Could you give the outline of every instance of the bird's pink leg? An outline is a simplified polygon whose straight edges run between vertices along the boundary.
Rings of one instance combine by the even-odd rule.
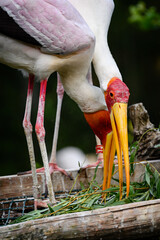
[[[61,111],[63,98],[64,94],[64,89],[60,79],[60,76],[57,72],[57,108],[55,124],[54,130],[54,134],[52,146],[52,150],[49,164],[50,172],[51,174],[54,171],[58,171],[69,177],[71,179],[72,179],[70,175],[63,169],[57,166],[56,159],[56,155],[57,147],[58,137],[60,122]]]
[[[45,142],[45,136],[44,121],[44,117],[45,99],[46,93],[47,79],[41,81],[40,90],[39,103],[37,117],[35,129],[39,143],[40,148],[43,162],[45,171],[47,187],[48,187],[49,199],[51,203],[53,203],[55,202],[55,198],[54,194],[53,189],[51,178],[49,170],[48,159],[46,147]]]
[[[57,72],[57,108],[55,124],[54,130],[54,134],[52,146],[52,150],[50,159],[50,163],[56,163],[56,155],[57,145],[59,129],[60,122],[61,110],[62,104],[64,93],[64,89],[62,84],[60,78],[59,74]]]
[[[31,167],[32,171],[33,183],[33,195],[36,202],[37,200],[40,196],[39,192],[37,175],[36,171],[36,167],[34,151],[32,136],[32,125],[30,121],[31,113],[32,99],[33,93],[34,79],[34,75],[30,74],[29,76],[28,89],[26,103],[25,112],[23,122],[24,132],[25,132],[28,148],[29,154]],[[36,209],[36,204],[35,207]]]
[[[54,134],[52,146],[52,150],[50,159],[49,164],[49,170],[51,175],[54,171],[58,171],[62,173],[71,179],[73,178],[63,169],[57,166],[56,159],[57,144],[58,138],[59,129],[60,121],[61,110],[64,93],[64,89],[62,84],[60,78],[59,74],[57,72],[57,108],[55,124],[54,130]],[[37,173],[44,173],[44,167],[40,168],[36,169]],[[27,171],[19,174],[27,174],[31,173],[31,171]]]

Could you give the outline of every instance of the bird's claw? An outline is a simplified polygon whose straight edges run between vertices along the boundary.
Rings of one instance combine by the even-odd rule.
[[[54,171],[58,171],[60,172],[66,176],[69,177],[70,180],[73,180],[72,176],[63,169],[59,167],[58,166],[56,163],[49,163],[49,172],[51,175]],[[20,172],[16,174],[19,175],[32,174],[32,173],[31,169],[30,171]],[[39,168],[35,171],[38,173],[43,173],[45,172],[44,167],[40,168]]]
[[[98,159],[95,163],[86,165],[85,167],[80,168],[78,172],[80,172],[88,168],[100,166],[103,167],[103,158],[98,158]]]
[[[49,199],[44,200],[40,199],[35,199],[34,202],[34,207],[35,209],[42,208],[48,208],[48,205],[52,205],[49,201]],[[53,202],[56,203],[56,202],[57,201]]]

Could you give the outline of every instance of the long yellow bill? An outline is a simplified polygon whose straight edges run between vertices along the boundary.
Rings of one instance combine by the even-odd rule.
[[[125,168],[126,179],[127,193],[127,197],[129,194],[130,182],[130,178],[129,169],[130,171],[129,164],[128,144],[128,140],[127,121],[127,104],[125,103],[115,103],[112,108],[112,110],[110,116],[113,133],[116,147],[117,152],[118,164],[119,174],[120,194],[120,198],[122,198],[123,177],[122,157],[122,151],[123,153]]]
[[[115,146],[115,141],[113,137],[113,132],[111,132],[107,134],[106,139],[106,144],[103,151],[104,166],[104,170],[103,185],[103,190],[105,190],[110,187],[111,180],[112,174],[113,163],[114,161],[116,147]]]

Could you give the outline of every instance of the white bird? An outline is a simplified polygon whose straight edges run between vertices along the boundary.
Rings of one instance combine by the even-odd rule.
[[[113,0],[68,0],[78,11],[85,20],[90,28],[94,34],[96,39],[95,45],[95,49],[93,55],[93,60],[92,58],[94,68],[99,80],[101,89],[104,91],[107,89],[107,85],[111,78],[114,76],[118,77],[119,79],[123,79],[120,72],[114,59],[111,54],[108,44],[107,39],[108,31],[112,15],[114,8],[114,4]],[[60,120],[61,109],[63,98],[64,90],[58,74],[57,93],[57,109],[53,141],[52,146],[52,150],[50,160],[50,165],[51,167],[56,164],[56,154],[58,135]],[[96,137],[97,146],[96,149],[97,155],[99,152],[99,157],[96,165],[102,160],[102,153],[99,139]],[[92,73],[90,67],[87,77],[89,82],[92,83]]]
[[[57,156],[57,146],[59,130],[60,125],[61,109],[63,100],[64,90],[63,86],[61,82],[59,74],[57,74],[57,107],[55,123],[54,130],[53,140],[52,145],[52,149],[50,158],[49,163],[50,173],[51,173],[56,170],[61,172],[65,175],[70,177],[64,169],[66,169],[62,166],[70,166],[71,164],[69,158],[67,164],[64,160],[65,163],[59,165],[57,161],[58,161]],[[92,167],[96,166],[103,161],[103,147],[102,147],[100,139],[95,135],[97,145],[96,147],[97,161],[90,162],[86,161],[85,167]],[[93,84],[92,80],[92,76],[91,67],[90,67],[87,75],[87,79],[90,84]],[[76,159],[76,154],[75,153],[75,165],[77,165],[78,159],[78,154]],[[39,168],[41,169],[37,169],[37,172],[44,172],[44,168]]]
[[[95,48],[93,55],[93,65],[99,81],[101,89],[105,92],[107,88],[109,81],[115,76],[122,80],[122,76],[112,55],[109,48],[107,39],[108,31],[112,15],[114,8],[114,4],[113,0],[68,0],[78,10],[81,15],[85,20],[96,37]],[[59,78],[58,82],[59,82],[57,90],[57,110],[55,126],[55,132],[52,147],[52,151],[50,160],[50,164],[56,164],[56,150],[58,135],[58,133],[60,118],[61,107],[63,98],[63,87]],[[99,155],[98,161],[90,166],[94,166],[98,164],[102,161],[102,154],[100,146],[100,141],[96,136],[97,147]],[[87,77],[89,82],[92,83],[92,75],[90,67]],[[109,187],[109,180],[108,185]]]
[[[83,168],[90,164],[94,163],[96,159],[96,158],[93,154],[85,155],[83,151],[76,147],[69,146],[69,147],[62,148],[62,149],[57,152],[56,159],[57,165],[61,168],[65,169],[66,170],[78,170],[81,168]]]
[[[59,73],[62,83],[66,92],[78,105],[84,114],[87,121],[95,133],[101,139],[104,149],[104,157],[107,147],[107,143],[106,136],[111,136],[107,133],[112,133],[111,124],[116,121],[117,115],[114,110],[118,107],[124,109],[119,103],[127,103],[129,95],[128,87],[116,78],[120,76],[119,71],[111,55],[107,44],[103,42],[102,36],[108,32],[102,30],[103,34],[99,34],[99,40],[97,40],[100,44],[104,44],[104,51],[96,45],[94,58],[93,58],[95,43],[95,36],[83,18],[75,8],[66,0],[5,0],[1,0],[0,4],[1,10],[0,15],[3,19],[1,26],[0,45],[0,62],[17,69],[23,69],[29,73],[29,80],[25,114],[23,124],[27,140],[33,176],[33,182],[35,189],[33,198],[38,199],[38,194],[37,187],[38,183],[36,173],[34,152],[32,140],[32,126],[30,121],[34,76],[38,78],[41,84],[40,91],[37,119],[35,128],[41,151],[42,158],[45,170],[47,184],[49,195],[49,199],[52,204],[55,201],[51,178],[49,173],[48,158],[45,143],[44,114],[45,98],[47,81],[51,73],[55,71]],[[107,111],[105,100],[102,92],[100,88],[90,85],[86,78],[92,59],[99,79],[102,90],[105,91],[105,96],[109,111]],[[117,152],[121,152],[121,148],[118,143],[122,141],[122,146],[125,157],[126,172],[127,180],[127,195],[129,192],[129,165],[125,148],[121,137],[121,133],[118,134],[119,141],[115,140],[116,144]],[[113,0],[101,1],[103,15],[105,12],[103,8],[105,2],[107,9],[106,15],[110,14],[105,20],[109,20],[106,24],[108,27],[113,7]],[[100,1],[94,1],[95,4],[90,3],[93,1],[86,1],[90,6],[94,15],[96,10],[96,5],[99,6]],[[117,136],[120,126],[118,121],[117,129],[113,131],[113,135]],[[107,55],[102,62],[98,63],[104,53]],[[92,29],[99,32],[101,26],[99,25]],[[104,72],[107,63],[109,70]],[[112,119],[110,124],[109,114],[111,114]],[[121,157],[119,156],[120,169],[121,167]],[[119,183],[122,185],[122,175]],[[123,120],[120,124],[124,122],[124,117]],[[124,125],[126,130],[126,123]]]

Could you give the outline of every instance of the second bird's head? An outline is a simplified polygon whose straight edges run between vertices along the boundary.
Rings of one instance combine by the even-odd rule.
[[[129,164],[128,145],[128,141],[127,118],[127,106],[129,98],[130,93],[128,88],[125,83],[115,77],[110,80],[104,93],[105,99],[108,109],[108,111],[103,110],[93,113],[84,113],[86,119],[93,131],[100,139],[102,143],[103,147],[103,151],[105,152],[107,147],[107,135],[112,131],[116,147],[117,154],[120,174],[122,174],[122,151],[124,159],[126,176],[127,190],[127,196],[129,193],[129,186],[130,182],[129,169]]]

